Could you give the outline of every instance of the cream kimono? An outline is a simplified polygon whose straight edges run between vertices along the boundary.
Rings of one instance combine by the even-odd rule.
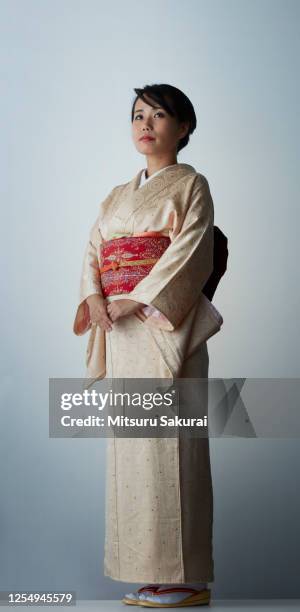
[[[142,170],[128,183],[115,187],[101,204],[98,216],[92,228],[84,256],[80,287],[80,297],[73,328],[75,334],[80,335],[90,330],[86,359],[88,384],[102,378],[208,378],[208,360],[206,340],[220,330],[223,321],[221,315],[201,291],[213,270],[213,233],[214,209],[207,179],[190,165],[179,163],[165,168],[139,188]],[[175,438],[115,438],[107,438],[106,515],[104,574],[116,580],[137,583],[168,583],[213,581],[212,531],[213,501],[208,438],[183,439]],[[93,293],[101,294],[100,255],[100,242],[117,236],[130,235],[148,231],[159,231],[170,237],[171,243],[149,273],[130,293],[109,296],[107,302],[125,297],[145,304],[136,313],[118,319],[108,333],[91,324],[86,298]],[[208,401],[203,386],[198,389],[204,403]]]

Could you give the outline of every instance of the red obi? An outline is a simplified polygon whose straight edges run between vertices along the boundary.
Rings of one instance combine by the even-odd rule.
[[[150,272],[152,268],[167,248],[171,242],[169,237],[153,231],[131,236],[125,236],[105,241],[100,245],[100,269],[102,290],[104,297],[117,294],[130,293],[141,280]]]

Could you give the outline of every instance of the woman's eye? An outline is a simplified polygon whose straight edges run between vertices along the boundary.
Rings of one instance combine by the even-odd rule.
[[[162,117],[164,117],[164,114],[162,112],[158,111],[154,116],[159,115]],[[135,120],[142,116],[143,115],[139,114],[135,116]]]

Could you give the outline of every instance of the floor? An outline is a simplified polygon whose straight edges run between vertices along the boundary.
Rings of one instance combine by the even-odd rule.
[[[203,610],[214,609],[219,612],[233,610],[236,612],[286,612],[291,610],[300,612],[300,600],[280,600],[212,600],[210,606],[202,606]],[[78,600],[76,603],[76,612],[95,612],[96,610],[100,612],[113,612],[128,611],[136,607],[122,604],[120,600]],[[11,610],[11,606],[2,606],[1,612]],[[61,612],[66,612],[69,606],[59,606]],[[37,606],[36,610],[42,612],[45,606]],[[201,606],[193,606],[192,609],[199,609]],[[183,609],[182,607],[172,609]],[[147,609],[141,606],[139,608]],[[73,607],[75,606],[70,606],[69,609]]]

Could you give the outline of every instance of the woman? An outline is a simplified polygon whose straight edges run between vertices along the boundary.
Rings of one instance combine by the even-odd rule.
[[[129,182],[115,187],[101,204],[99,214],[92,228],[84,256],[80,287],[80,297],[73,329],[78,336],[90,330],[87,352],[87,377],[91,383],[102,378],[208,378],[207,339],[220,330],[223,319],[202,291],[213,270],[213,233],[214,209],[207,179],[190,165],[177,162],[177,154],[187,143],[196,126],[194,107],[184,93],[171,85],[159,84],[137,89],[131,115],[133,141],[138,151],[146,156],[147,166]],[[212,523],[213,503],[208,438],[181,439],[177,438],[108,438],[107,443],[106,501],[106,524],[104,574],[116,580],[146,584],[134,593],[127,594],[122,601],[150,607],[202,604],[210,601],[210,592],[206,584],[214,580],[212,549]]]

